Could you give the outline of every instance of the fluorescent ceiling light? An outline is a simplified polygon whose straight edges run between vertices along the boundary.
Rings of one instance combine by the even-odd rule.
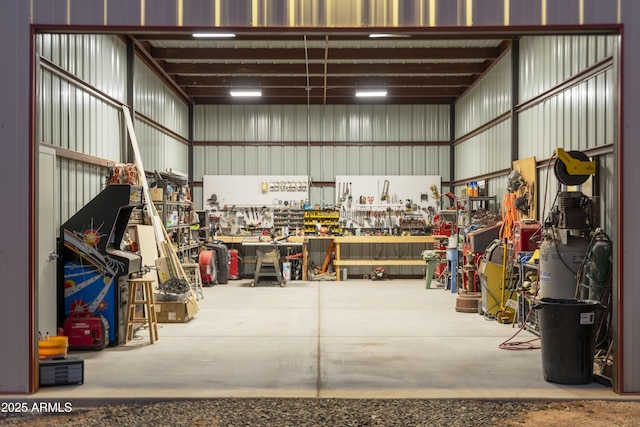
[[[229,94],[233,97],[258,97],[262,96],[261,90],[231,90]]]
[[[194,33],[192,36],[195,38],[234,38],[236,34],[230,33]]]
[[[384,97],[388,94],[386,90],[359,90],[361,91],[356,91],[356,97]]]
[[[412,36],[405,34],[401,34],[381,33],[371,33],[373,34],[369,34],[369,38],[408,38]]]

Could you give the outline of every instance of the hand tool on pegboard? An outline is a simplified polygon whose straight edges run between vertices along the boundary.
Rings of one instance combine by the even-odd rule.
[[[380,200],[383,201],[387,201],[388,197],[388,193],[389,189],[390,181],[385,179],[383,185],[382,194],[381,192]]]

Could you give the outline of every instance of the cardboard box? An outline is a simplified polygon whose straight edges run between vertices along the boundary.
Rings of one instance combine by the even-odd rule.
[[[198,311],[198,305],[194,298],[191,296],[184,302],[155,302],[157,319],[158,323],[184,323],[193,318]]]
[[[154,201],[163,201],[163,189],[161,188],[150,188],[149,190],[151,198]]]

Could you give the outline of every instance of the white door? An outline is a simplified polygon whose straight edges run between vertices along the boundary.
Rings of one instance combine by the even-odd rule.
[[[38,331],[44,334],[57,335],[57,278],[56,239],[58,219],[56,207],[56,183],[57,179],[55,150],[47,147],[40,147],[39,161],[37,173],[38,179],[38,186],[36,196],[37,224],[37,245],[38,249],[37,266],[35,311],[37,315],[37,323]]]

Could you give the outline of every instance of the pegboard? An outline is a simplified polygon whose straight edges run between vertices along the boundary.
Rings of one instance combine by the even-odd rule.
[[[203,180],[203,210],[208,210],[212,208],[208,202],[215,193],[220,209],[225,205],[246,206],[264,206],[271,207],[284,205],[285,200],[288,205],[292,201],[300,202],[308,199],[308,175],[284,175],[280,176],[266,175],[204,175]]]
[[[435,175],[375,175],[363,176],[337,175],[336,179],[335,194],[335,204],[340,207],[340,218],[344,227],[365,228],[381,227],[386,228],[393,227],[414,220],[430,224],[430,210],[432,215],[439,210],[439,206],[441,190],[441,176]]]
[[[342,204],[341,199],[346,193],[344,188],[348,187],[348,193],[355,202],[362,196],[367,197],[367,204],[375,205],[404,204],[409,200],[423,207],[431,206],[438,209],[437,203],[439,199],[433,197],[430,187],[434,184],[439,195],[441,190],[441,175],[424,175],[420,176],[410,175],[370,175],[366,176],[336,175],[336,194],[335,201],[336,205]],[[386,200],[381,200],[383,191],[385,187],[385,180],[388,184],[388,192]],[[372,196],[372,202],[368,200]]]

